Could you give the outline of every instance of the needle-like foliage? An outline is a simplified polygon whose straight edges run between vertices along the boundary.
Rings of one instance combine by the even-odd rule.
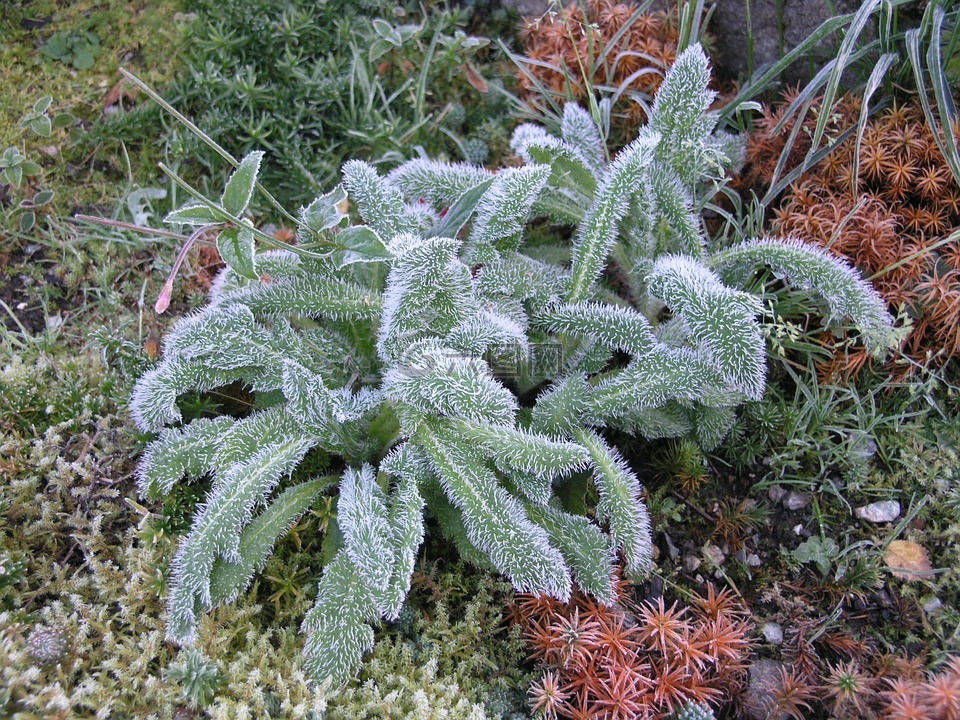
[[[518,128],[513,145],[529,164],[495,173],[467,165],[414,160],[383,176],[361,160],[344,165],[343,185],[302,208],[296,243],[257,253],[253,243],[231,242],[208,306],[178,323],[165,342],[163,359],[139,380],[130,403],[139,427],[160,435],[146,450],[139,473],[143,493],[162,497],[183,477],[212,476],[213,486],[177,552],[169,601],[169,638],[182,643],[194,639],[198,614],[241,593],[284,531],[333,480],[308,477],[278,488],[314,448],[338,458],[341,544],[320,580],[316,603],[304,621],[306,667],[314,678],[347,681],[374,640],[371,625],[399,614],[424,532],[425,505],[465,557],[504,573],[522,591],[568,600],[576,585],[603,604],[614,601],[616,555],[621,554],[628,577],[641,577],[652,565],[651,533],[640,479],[602,432],[608,426],[653,438],[690,434],[707,447],[719,442],[734,421],[737,404],[761,397],[766,379],[758,299],[739,286],[759,265],[823,296],[833,320],[849,317],[878,352],[887,344],[890,323],[876,294],[844,263],[802,243],[761,240],[714,252],[692,208],[699,183],[718,171],[730,139],[712,137],[706,57],[697,45],[685,51],[664,81],[649,126],[608,164],[590,115],[572,106],[565,111],[560,138],[528,125]],[[178,397],[239,381],[262,400],[248,417],[182,421]],[[244,212],[254,188],[260,156],[241,162],[221,200],[190,205],[190,219],[227,231]],[[528,226],[558,220],[576,224],[568,267],[528,242]],[[567,507],[559,498],[592,482],[597,491],[599,525],[583,514],[583,495]],[[623,278],[630,292],[619,298],[606,285],[609,277]],[[345,216],[344,199],[360,216]]]

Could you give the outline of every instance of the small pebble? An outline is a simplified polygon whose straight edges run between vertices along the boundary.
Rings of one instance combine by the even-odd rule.
[[[787,495],[787,491],[780,485],[774,484],[769,487],[768,492],[768,497],[772,503],[777,504],[781,502]]]
[[[683,560],[684,568],[688,573],[692,573],[699,569],[702,563],[701,559],[693,555],[686,555]]]
[[[672,539],[668,533],[663,534],[669,555],[672,560],[676,560],[680,556],[681,552],[676,546],[673,542]]]
[[[923,599],[923,603],[922,607],[926,613],[931,614],[941,609],[943,605],[942,601],[937,596],[931,596]]]
[[[717,545],[707,544],[703,549],[703,555],[705,559],[713,565],[718,568],[722,565],[726,558],[724,553]]]
[[[869,504],[855,509],[855,514],[857,518],[874,523],[887,523],[895,520],[900,516],[901,510],[900,502],[893,500],[888,500]]]
[[[773,622],[769,622],[761,625],[761,631],[767,642],[776,645],[782,645],[784,638],[784,632],[783,628],[780,624]]]
[[[807,507],[811,502],[811,498],[810,494],[793,491],[789,491],[784,500],[784,507],[789,510],[796,511]]]

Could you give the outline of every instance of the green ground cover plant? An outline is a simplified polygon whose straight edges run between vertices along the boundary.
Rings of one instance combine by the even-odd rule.
[[[505,150],[507,113],[502,94],[491,91],[480,69],[490,58],[489,40],[468,34],[469,10],[449,5],[435,5],[427,12],[412,4],[387,3],[380,0],[314,2],[306,0],[209,1],[189,0],[184,4],[194,18],[188,30],[186,59],[189,69],[166,88],[163,95],[234,155],[243,156],[255,149],[270,152],[261,177],[286,204],[306,203],[337,180],[342,162],[360,156],[386,169],[420,154],[484,162],[491,148]],[[221,178],[223,171],[219,155],[178,124],[165,125],[156,106],[147,103],[102,124],[95,133],[107,139],[151,145],[162,132],[172,163],[182,163],[181,172],[191,177]],[[470,138],[463,133],[465,125],[473,129]]]
[[[466,557],[505,574],[518,590],[569,599],[573,583],[602,602],[613,601],[613,553],[623,552],[627,577],[638,579],[650,568],[653,545],[637,478],[597,430],[610,425],[652,438],[691,434],[707,449],[716,445],[734,422],[736,405],[761,398],[766,378],[759,300],[738,289],[761,265],[788,282],[822,295],[833,319],[850,318],[874,353],[883,354],[892,340],[891,321],[877,294],[842,262],[798,241],[757,239],[722,249],[710,247],[692,205],[706,178],[736,161],[736,138],[714,133],[707,59],[697,44],[680,56],[659,90],[648,127],[608,164],[594,120],[575,104],[566,106],[561,138],[528,124],[518,127],[511,144],[527,165],[493,174],[479,167],[414,159],[383,177],[361,160],[344,164],[343,184],[300,210],[297,244],[258,252],[256,242],[278,243],[241,218],[255,190],[263,153],[250,153],[237,164],[218,201],[208,199],[169,173],[195,200],[167,215],[167,224],[219,230],[218,248],[229,269],[216,281],[208,307],[179,323],[165,341],[162,362],[138,381],[130,409],[142,430],[157,431],[182,419],[177,396],[239,381],[253,389],[257,411],[241,419],[222,416],[167,429],[148,448],[140,470],[141,489],[146,496],[163,497],[182,476],[215,475],[215,483],[178,550],[169,605],[169,637],[192,643],[200,612],[237,598],[266,559],[275,540],[337,477],[313,478],[273,493],[311,451],[340,457],[338,519],[343,543],[325,569],[314,607],[304,620],[306,665],[313,678],[347,682],[374,641],[369,623],[398,617],[424,530],[425,504]],[[575,226],[568,268],[542,261],[524,242],[525,225],[536,216]],[[609,524],[610,535],[554,500],[551,485],[581,482],[587,470],[599,493],[598,516]],[[625,279],[631,302],[620,300],[597,284],[612,255]],[[365,224],[351,223],[338,207],[348,198]]]
[[[591,450],[607,450],[648,513],[654,571],[624,585],[627,603],[690,602],[712,580],[738,596],[756,627],[753,655],[784,664],[770,707],[810,719],[912,711],[933,719],[951,698],[960,611],[957,571],[958,393],[955,361],[894,380],[875,372],[817,384],[824,318],[857,349],[866,336],[814,292],[756,265],[735,273],[723,261],[766,235],[775,199],[738,194],[707,161],[671,210],[663,185],[648,206],[631,200],[599,264],[580,251],[605,194],[630,163],[602,145],[604,105],[557,111],[545,130],[523,125],[512,137],[503,94],[514,72],[482,38],[512,35],[480,17],[435,4],[397,14],[379,3],[350,7],[341,26],[307,24],[300,6],[258,0],[221,19],[212,3],[28,2],[0,7],[7,78],[0,92],[0,146],[39,166],[40,173],[0,180],[0,640],[0,717],[479,717],[519,719],[537,715],[534,690],[559,668],[529,661],[516,625],[518,599],[472,540],[466,514],[434,458],[463,456],[468,479],[486,478],[558,552],[579,594],[578,568],[610,569],[610,549],[625,546]],[[195,525],[230,473],[204,473],[172,483],[163,498],[138,497],[138,459],[156,436],[136,429],[123,398],[169,370],[191,330],[246,306],[254,313],[241,330],[295,360],[236,369],[247,380],[175,397],[181,420],[159,433],[171,442],[201,428],[230,429],[214,450],[228,469],[241,464],[226,444],[261,419],[324,409],[292,402],[298,382],[323,400],[370,400],[344,438],[362,436],[351,448],[326,436],[254,503],[241,548],[259,569],[234,602],[197,610],[193,646],[167,642],[169,607],[183,583],[176,559],[198,545]],[[816,97],[860,72],[862,106],[885,112],[921,81],[934,117],[949,113],[957,53],[955,8],[938,20],[903,3],[880,3],[827,22],[826,32],[851,26],[847,51],[788,109],[817,136]],[[302,620],[333,591],[332,563],[372,576],[367,539],[390,547],[411,479],[388,473],[400,454],[418,454],[432,477],[416,486],[423,502],[423,539],[416,553],[382,553],[409,573],[409,589],[395,619],[373,622],[373,645],[342,688],[316,682],[318,667],[303,656]],[[740,356],[754,359],[732,393],[695,309],[659,295],[670,256],[682,256],[683,274],[718,277],[724,297],[744,300]],[[643,321],[667,356],[706,364],[673,367],[723,393],[668,398],[660,407],[637,405],[629,385],[644,359]],[[334,279],[373,301],[362,318],[247,305],[252,296]],[[298,80],[283,70],[287,55],[334,66],[330,82],[351,89],[325,105],[322,143],[296,134]],[[749,131],[753,100],[770,98],[786,61],[743,80],[732,102],[696,126],[711,151],[735,161],[737,145],[713,128]],[[449,387],[450,368],[506,401],[509,420],[468,417],[442,393],[411,394],[403,382]],[[128,84],[117,87],[120,64],[159,88],[231,151],[234,166]],[[257,177],[279,203],[255,190],[245,212],[221,188],[244,156],[265,148]],[[96,32],[102,47],[88,70],[43,54],[48,41]],[[677,717],[734,717],[751,698],[733,685],[713,706],[677,707]],[[145,232],[187,202],[214,213],[179,259],[196,225]],[[442,248],[447,282],[426,287],[403,254]],[[518,439],[527,450],[571,451],[583,466],[516,468]],[[377,346],[383,326],[412,330],[415,349],[447,348],[425,360]],[[440,306],[421,327],[410,313],[385,315],[385,298],[422,298]],[[861,505],[893,498],[902,504],[897,520],[876,525],[853,515]],[[593,544],[593,554],[554,541],[558,516]],[[374,211],[357,178],[402,202]],[[831,124],[802,164],[830,162]],[[699,39],[695,4],[683,11],[678,36]],[[673,161],[657,153],[637,176],[643,186]],[[532,183],[513,213],[499,212],[521,181]],[[150,307],[172,275],[169,310],[157,316]],[[389,223],[409,223],[410,244],[390,242]],[[122,223],[109,226],[70,222],[76,211]],[[329,154],[305,176],[296,162],[319,150]],[[876,347],[904,336],[879,322]],[[157,175],[158,159],[195,190]],[[225,324],[217,342],[232,348],[238,326]],[[265,27],[279,32],[274,44],[250,42]],[[223,556],[214,559],[214,576],[236,571]],[[770,622],[783,628],[782,644],[765,638]],[[336,49],[323,43],[349,28],[354,32]],[[790,185],[788,164],[771,185]],[[602,612],[615,622],[623,610],[615,603]],[[78,120],[60,129],[53,121],[66,113]],[[312,229],[294,208],[311,208]],[[343,177],[343,187],[310,204]],[[743,389],[751,376],[763,393]]]

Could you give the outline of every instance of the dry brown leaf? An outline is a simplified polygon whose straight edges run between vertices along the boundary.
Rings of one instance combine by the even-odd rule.
[[[463,71],[468,82],[477,90],[482,93],[488,92],[488,84],[479,71],[470,63],[468,62],[461,66],[461,70]]]
[[[884,555],[884,561],[895,577],[907,581],[912,581],[931,578],[934,574],[925,548],[917,543],[912,541],[897,540],[890,543]]]
[[[134,99],[138,93],[139,89],[135,86],[131,86],[126,80],[121,80],[114,85],[105,95],[102,101],[103,108],[106,108],[117,104],[123,99]]]
[[[159,357],[161,350],[160,343],[160,339],[158,335],[155,331],[151,330],[143,344],[143,351],[151,361],[155,361]]]

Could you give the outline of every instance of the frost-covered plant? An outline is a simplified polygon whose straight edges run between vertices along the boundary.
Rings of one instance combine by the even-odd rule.
[[[182,689],[183,698],[191,703],[204,707],[212,702],[219,688],[224,682],[226,678],[215,661],[206,657],[200,652],[193,648],[187,648],[183,653],[183,661],[167,669],[167,676],[179,683]]]
[[[705,703],[690,702],[686,705],[673,716],[674,720],[715,720],[715,715],[710,707]]]
[[[57,629],[40,626],[32,630],[27,640],[27,654],[40,665],[48,665],[57,663],[66,653],[68,646],[68,640],[64,633]]]
[[[560,138],[528,124],[517,129],[512,146],[527,164],[493,173],[472,165],[410,160],[382,178],[368,163],[350,160],[343,168],[343,185],[302,209],[296,244],[257,252],[254,238],[268,239],[243,218],[262,154],[245,157],[218,202],[202,199],[169,215],[168,222],[223,230],[217,245],[228,267],[212,289],[209,306],[180,321],[164,342],[163,361],[139,380],[132,398],[132,412],[141,429],[159,431],[139,467],[142,492],[163,497],[184,476],[214,475],[213,488],[178,549],[169,600],[168,636],[183,643],[194,640],[199,613],[239,597],[278,538],[332,481],[321,477],[278,490],[281,481],[315,448],[342,459],[337,516],[344,542],[324,571],[314,606],[303,622],[305,666],[316,679],[347,680],[373,642],[372,623],[398,617],[409,586],[427,505],[465,558],[504,573],[518,590],[569,599],[574,584],[606,604],[614,598],[614,558],[621,552],[627,577],[641,576],[652,564],[650,528],[638,478],[600,432],[610,426],[653,438],[691,434],[707,447],[716,444],[731,426],[737,404],[762,396],[765,378],[759,299],[739,289],[758,265],[824,296],[832,317],[851,317],[867,343],[883,353],[891,326],[882,302],[848,265],[798,241],[756,240],[717,252],[710,245],[693,206],[693,193],[735,153],[735,139],[713,133],[707,60],[698,45],[681,55],[658,94],[649,126],[608,164],[597,127],[583,109],[567,106]],[[182,426],[177,396],[242,381],[257,395],[257,409],[245,418],[198,419]],[[528,224],[540,218],[576,227],[568,263],[551,261],[549,250],[529,247]],[[553,488],[588,475],[597,488],[599,525],[563,506]],[[605,289],[599,280],[612,257],[628,289],[620,297]],[[365,224],[350,224],[339,208],[347,197]]]

